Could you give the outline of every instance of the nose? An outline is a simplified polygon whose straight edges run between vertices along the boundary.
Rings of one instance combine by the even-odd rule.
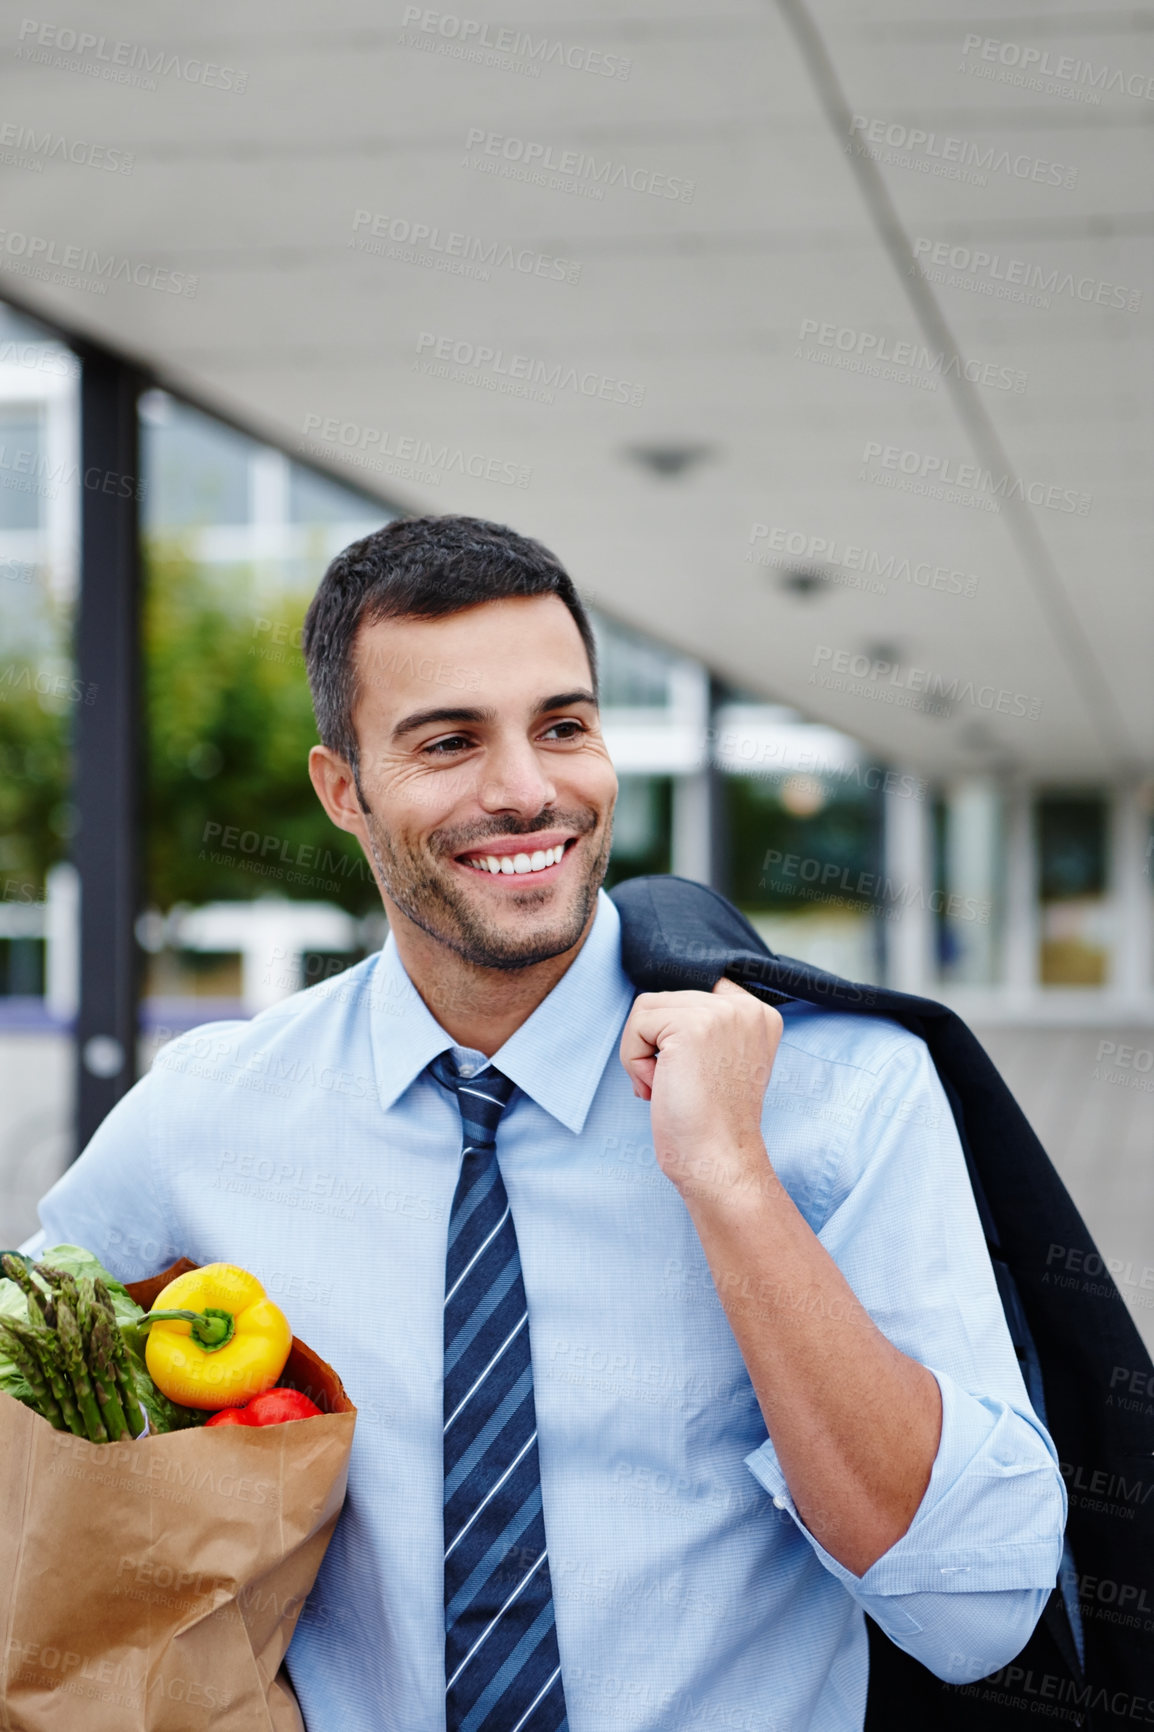
[[[495,813],[506,811],[527,817],[534,815],[556,800],[555,784],[531,742],[522,735],[499,737],[484,755],[478,794],[479,802],[485,811]]]

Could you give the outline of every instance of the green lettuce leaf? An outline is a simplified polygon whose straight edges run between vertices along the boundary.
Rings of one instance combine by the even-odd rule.
[[[31,1400],[32,1390],[11,1359],[0,1345],[0,1391],[23,1401]],[[9,1317],[22,1322],[27,1320],[27,1305],[24,1297],[15,1283],[5,1277],[0,1277],[0,1318]]]
[[[65,1244],[46,1249],[34,1260],[14,1251],[29,1266],[36,1260],[80,1277],[101,1278],[109,1292],[117,1322],[134,1368],[136,1388],[148,1418],[149,1432],[165,1433],[203,1425],[209,1414],[171,1402],[156,1386],[148,1373],[144,1353],[146,1334],[135,1329],[145,1314],[120,1282],[114,1279],[94,1255],[81,1247]],[[24,1322],[28,1319],[28,1303],[17,1284],[0,1276],[0,1317],[8,1315]],[[0,1348],[0,1391],[22,1400],[31,1395],[28,1383]]]

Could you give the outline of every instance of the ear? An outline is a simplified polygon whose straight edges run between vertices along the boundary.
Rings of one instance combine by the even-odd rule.
[[[358,797],[351,767],[341,756],[324,746],[316,745],[310,749],[308,768],[313,787],[326,813],[334,825],[363,839],[365,831],[364,814]]]

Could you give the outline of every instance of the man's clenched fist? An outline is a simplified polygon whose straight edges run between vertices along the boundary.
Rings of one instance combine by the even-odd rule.
[[[781,1014],[724,977],[707,993],[692,990],[641,994],[635,1002],[623,1032],[619,1055],[639,1097],[650,1100],[653,1140],[658,1164],[688,1200],[708,1197],[715,1202],[736,1201],[747,1188],[766,1179],[769,1169],[761,1128],[762,1103],[783,1029]]]

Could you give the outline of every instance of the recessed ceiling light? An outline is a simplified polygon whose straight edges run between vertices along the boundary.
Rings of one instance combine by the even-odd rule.
[[[634,461],[662,478],[676,478],[716,453],[716,447],[703,444],[677,444],[655,445],[634,445],[626,448],[627,455]]]
[[[809,568],[799,568],[785,571],[779,581],[779,587],[791,594],[804,599],[811,599],[832,587],[830,580],[821,570]]]
[[[898,643],[882,641],[877,643],[863,646],[864,652],[870,659],[872,663],[879,663],[886,664],[892,667],[902,665],[903,647]]]
[[[1014,768],[1016,760],[1013,752],[995,733],[987,723],[976,719],[966,723],[960,728],[956,737],[960,752],[974,760],[979,760],[983,768],[989,771],[1007,772]]]

